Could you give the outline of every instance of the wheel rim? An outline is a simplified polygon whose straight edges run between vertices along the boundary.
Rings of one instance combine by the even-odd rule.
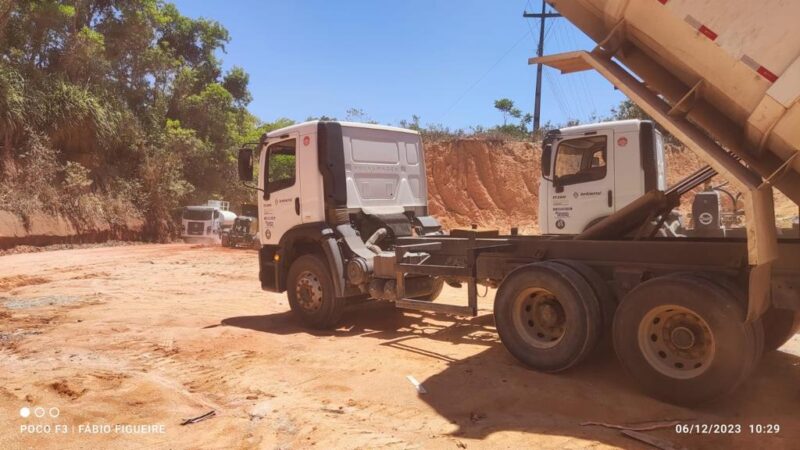
[[[317,275],[309,271],[303,271],[298,278],[296,286],[296,295],[299,305],[304,309],[311,312],[319,310],[322,304],[323,296],[322,284]]]
[[[566,316],[563,307],[554,294],[546,289],[536,288],[530,288],[522,291],[515,299],[513,306],[513,323],[518,334],[530,345],[537,348],[551,348],[558,344],[564,336],[566,328]]]
[[[674,305],[664,305],[653,309],[646,314],[639,325],[638,341],[640,349],[650,365],[659,372],[671,378],[686,379],[695,377],[703,373],[710,367],[715,351],[715,343],[713,335],[709,326],[701,317],[690,309]]]

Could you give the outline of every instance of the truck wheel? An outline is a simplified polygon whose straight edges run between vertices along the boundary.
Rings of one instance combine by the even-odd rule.
[[[444,280],[441,278],[435,278],[433,281],[433,290],[428,294],[414,298],[418,300],[428,301],[432,302],[440,295],[443,289],[444,284]]]
[[[226,235],[222,235],[224,236],[221,236],[221,246],[224,247],[229,247],[229,239]]]
[[[307,326],[319,329],[332,327],[338,322],[342,315],[345,304],[344,299],[335,297],[334,286],[327,266],[321,258],[315,255],[303,255],[294,261],[289,270],[287,280],[287,295],[292,312]]]
[[[610,334],[617,305],[617,298],[611,288],[595,270],[582,262],[570,260],[553,260],[552,262],[565,265],[571,268],[581,275],[584,279],[591,287],[600,304],[602,320],[602,335]]]
[[[687,275],[661,277],[642,283],[625,296],[616,311],[613,329],[614,348],[622,364],[648,393],[667,402],[688,405],[710,400],[724,395],[734,390],[754,370],[759,342],[752,326],[744,322],[746,313],[739,301],[724,288],[708,279]]]
[[[715,283],[726,290],[729,295],[739,304],[744,311],[747,311],[748,300],[747,295],[743,288],[739,287],[733,280],[722,275],[702,272],[693,273],[676,274],[672,276],[685,276],[701,278]],[[765,332],[762,320],[758,320],[746,325],[749,329],[748,332],[752,333],[755,344],[755,349],[752,362],[754,370],[762,358],[765,348]],[[742,373],[744,377],[741,381],[747,378],[753,370],[748,370]]]
[[[602,317],[598,300],[591,287],[578,272],[567,266],[550,262],[543,262],[524,267],[510,274],[501,284],[495,299],[494,314],[498,334],[508,351],[518,359],[532,368],[548,372],[556,372],[568,369],[583,360],[595,346],[601,334],[602,326]]]
[[[800,312],[791,310],[782,309],[778,309],[770,307],[763,315],[761,319],[764,325],[765,333],[765,351],[774,351],[781,347],[796,334],[800,332]]]

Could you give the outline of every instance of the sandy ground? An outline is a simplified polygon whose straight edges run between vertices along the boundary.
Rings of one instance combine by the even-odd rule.
[[[352,307],[338,331],[313,333],[298,326],[290,316],[285,296],[261,292],[257,280],[257,255],[252,251],[180,245],[142,245],[0,256],[0,448],[608,448],[650,448],[612,429],[580,425],[585,421],[625,423],[672,419],[692,420],[696,424],[740,424],[743,428],[738,435],[685,435],[665,428],[648,434],[688,448],[796,448],[800,438],[800,335],[779,351],[766,355],[754,377],[729,399],[694,410],[666,405],[638,393],[606,347],[580,366],[562,375],[547,375],[524,369],[504,350],[494,331],[490,311],[492,292],[481,302],[482,314],[473,320],[403,312],[373,302]],[[116,424],[153,425],[155,430],[139,434],[117,433]],[[749,425],[780,424],[777,435],[750,434]],[[183,427],[181,421],[214,410],[216,417]],[[405,376],[411,375],[421,382],[428,394],[419,394]],[[445,301],[463,300],[462,291],[447,290]],[[29,418],[19,416],[23,406],[31,409]]]

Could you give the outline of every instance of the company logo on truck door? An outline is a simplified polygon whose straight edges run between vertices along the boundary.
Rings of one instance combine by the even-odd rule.
[[[596,191],[592,192],[577,192],[573,193],[573,196],[576,200],[580,197],[589,197],[600,196],[602,192]]]

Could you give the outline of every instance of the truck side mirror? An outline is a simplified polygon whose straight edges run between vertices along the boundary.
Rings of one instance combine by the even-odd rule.
[[[542,159],[541,163],[542,177],[548,180],[551,174],[552,154],[552,143],[547,143],[543,145]]]
[[[253,171],[254,167],[253,160],[253,152],[251,148],[240,148],[238,154],[238,172],[240,180],[246,182],[253,182]]]

